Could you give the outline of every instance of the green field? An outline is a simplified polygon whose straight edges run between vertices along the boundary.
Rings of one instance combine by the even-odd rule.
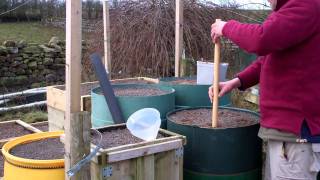
[[[45,43],[49,42],[50,38],[54,36],[58,36],[61,40],[65,39],[65,30],[63,29],[58,28],[48,27],[42,25],[38,22],[34,22],[30,23],[28,22],[24,22],[20,23],[16,22],[17,23],[0,23],[0,43],[1,43],[6,40],[12,40],[17,41],[24,40],[29,43]]]

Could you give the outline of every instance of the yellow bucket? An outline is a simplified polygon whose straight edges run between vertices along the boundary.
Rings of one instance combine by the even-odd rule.
[[[48,138],[56,138],[63,134],[63,131],[59,131],[55,132],[48,132],[38,133],[22,136],[6,143],[2,148],[2,153],[5,160],[4,167],[4,180],[64,180],[65,175],[64,168],[64,159],[46,160],[35,160],[22,158],[14,156],[9,153],[12,148],[18,145],[30,142]]]

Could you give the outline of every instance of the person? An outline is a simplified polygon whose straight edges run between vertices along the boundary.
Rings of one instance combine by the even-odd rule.
[[[261,114],[260,127],[258,136],[267,141],[267,155],[265,165],[265,180],[315,180],[320,167],[320,54],[320,0],[268,0],[272,7],[273,11],[262,24],[247,24],[232,20],[226,22],[222,21],[212,24],[211,29],[211,37],[215,43],[222,36],[231,40],[241,48],[250,53],[254,53],[259,57],[253,63],[240,73],[233,79],[219,84],[219,95],[220,97],[236,88],[244,90],[259,83],[260,89],[260,110]],[[213,87],[210,87],[208,92],[211,100],[213,96]]]

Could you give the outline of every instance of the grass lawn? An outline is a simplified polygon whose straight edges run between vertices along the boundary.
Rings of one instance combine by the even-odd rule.
[[[8,40],[13,40],[17,41],[24,40],[29,43],[46,43],[54,36],[58,36],[61,40],[65,39],[65,31],[64,29],[49,27],[44,26],[39,23],[41,22],[24,22],[18,23],[20,22],[17,22],[13,23],[0,23],[0,43],[2,44],[3,41]]]
[[[37,110],[39,109],[34,108],[29,111],[23,111],[9,112],[1,114],[0,115],[0,122],[3,121],[15,120],[19,119],[28,123],[31,123],[43,121],[47,121],[47,113],[43,111]]]

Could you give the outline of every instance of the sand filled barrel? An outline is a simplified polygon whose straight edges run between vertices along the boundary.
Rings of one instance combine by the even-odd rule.
[[[196,78],[185,78],[167,77],[169,78],[164,78],[160,79],[159,85],[173,88],[176,91],[175,96],[176,106],[179,107],[188,107],[207,106],[212,106],[212,105],[208,96],[208,89],[211,85],[202,85],[196,84]],[[227,106],[231,104],[230,94],[228,94],[219,99],[219,106]]]
[[[261,179],[261,156],[262,158],[261,141],[257,135],[259,128],[259,115],[253,112],[241,109],[231,108],[219,108],[219,113],[218,128],[211,128],[211,108],[199,108],[189,108],[181,109],[168,113],[167,118],[168,119],[167,126],[170,131],[186,136],[188,144],[185,146],[184,163],[184,180],[191,180],[256,180]]]
[[[120,107],[125,120],[127,120],[130,115],[140,109],[145,108],[153,108],[157,109],[160,113],[161,117],[163,121],[162,125],[165,126],[165,120],[166,114],[174,109],[175,105],[175,95],[174,97],[175,90],[169,87],[160,87],[156,85],[147,85],[129,84],[124,85],[113,85],[113,88]],[[113,124],[113,120],[110,112],[104,97],[102,93],[100,88],[92,89],[92,115],[91,113],[93,127],[100,127],[108,125]]]

